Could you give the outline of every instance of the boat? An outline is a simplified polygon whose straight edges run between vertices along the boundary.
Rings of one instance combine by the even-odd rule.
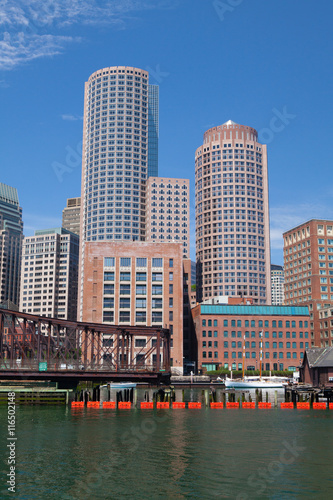
[[[262,346],[263,344],[262,339],[263,333],[262,330],[259,334],[260,342],[259,341],[260,351],[259,361],[260,369],[260,376],[244,376],[245,347],[245,336],[244,334],[243,351],[243,374],[242,378],[236,379],[232,379],[232,371],[231,374],[231,378],[226,377],[225,382],[225,387],[237,389],[238,388],[251,389],[264,388],[269,389],[273,389],[284,388],[288,383],[288,378],[282,377],[270,376],[266,377],[262,376],[262,365],[263,355]]]
[[[113,383],[109,383],[110,389],[115,389],[119,390],[124,389],[129,389],[134,388],[138,385],[136,383],[126,382],[117,382]]]
[[[225,382],[225,388],[232,388],[236,389],[241,388],[247,389],[266,388],[266,389],[283,388],[288,384],[288,379],[283,378],[279,377],[265,377],[247,376],[249,377],[244,377],[240,379],[234,379],[226,377]]]

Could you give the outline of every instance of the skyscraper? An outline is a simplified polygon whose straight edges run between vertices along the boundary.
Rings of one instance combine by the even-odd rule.
[[[255,304],[271,304],[270,253],[267,163],[267,153],[266,146],[259,143],[257,131],[250,127],[237,124],[230,120],[222,125],[205,131],[203,145],[196,150],[195,165],[196,231],[197,289],[197,296],[200,301],[216,296],[250,296]]]
[[[20,273],[23,232],[22,210],[19,204],[18,194],[16,189],[0,182],[0,271],[1,275],[0,286],[0,302],[9,300],[18,306],[19,302]]]
[[[80,236],[80,222],[81,204],[81,200],[80,196],[75,198],[71,198],[67,199],[67,204],[63,211],[62,216],[62,227]]]
[[[271,281],[272,301],[272,305],[284,305],[284,270],[283,266],[271,264]]]
[[[133,67],[120,66],[101,69],[92,74],[85,85],[83,149],[82,182],[81,202],[82,206],[81,227],[81,241],[128,241],[145,239],[145,215],[144,211],[145,193],[145,182],[148,176],[149,122],[149,113],[151,114],[151,123],[155,123],[155,131],[152,135],[153,148],[152,163],[156,167],[156,128],[158,93],[156,89],[152,89],[153,102],[149,112],[149,72]]]
[[[149,84],[148,103],[148,170],[148,177],[152,176],[157,177],[158,175],[158,148],[159,126],[159,87],[156,85]]]

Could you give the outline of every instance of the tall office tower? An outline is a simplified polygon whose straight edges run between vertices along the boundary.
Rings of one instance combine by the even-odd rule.
[[[9,300],[18,306],[19,302],[20,271],[21,265],[21,257],[23,233],[22,208],[19,205],[19,201],[16,188],[0,183],[0,274],[1,278],[0,283],[0,303]]]
[[[285,295],[285,305],[308,305],[310,313],[310,324],[311,346],[325,347],[325,338],[321,337],[319,311],[326,306],[333,304],[333,220],[312,219],[288,231],[283,234],[284,242]]]
[[[222,125],[205,131],[203,145],[196,150],[195,165],[196,231],[197,289],[197,297],[200,302],[215,296],[250,296],[255,304],[271,304],[271,298],[269,220],[268,196],[267,159],[266,146],[257,142],[257,131],[250,127],[237,124],[230,120]]]
[[[163,242],[173,242],[182,243],[184,257],[189,257],[190,247],[189,241],[190,239],[189,195],[189,179],[179,179],[155,177],[149,177],[146,184],[146,241]]]
[[[62,215],[62,227],[80,236],[80,224],[81,200],[80,196],[75,198],[71,198],[67,199],[67,205],[64,209]]]
[[[284,305],[284,270],[283,266],[275,265],[271,264],[271,285],[272,301],[272,305]]]
[[[148,89],[148,177],[152,176],[157,177],[158,175],[158,148],[159,126],[159,87],[156,85],[149,84]]]
[[[63,228],[36,230],[34,236],[23,238],[20,302],[20,311],[34,314],[71,320],[77,320],[77,303],[79,244],[79,236]]]
[[[81,201],[82,205],[81,228],[81,241],[120,241],[145,240],[145,215],[144,211],[145,195],[145,184],[148,174],[148,136],[149,108],[148,104],[149,76],[147,71],[131,67],[120,66],[101,69],[92,74],[85,86],[83,148],[82,183]]]

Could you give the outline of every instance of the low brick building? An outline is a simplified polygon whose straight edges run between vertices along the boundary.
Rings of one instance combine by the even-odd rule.
[[[245,343],[245,369],[259,369],[260,339],[263,343],[263,362],[262,369],[267,370],[295,370],[299,365],[305,349],[309,348],[309,312],[307,307],[266,306],[262,305],[201,304],[192,309],[192,313],[198,348],[198,368],[204,368],[211,370],[222,368],[242,369],[244,345]]]

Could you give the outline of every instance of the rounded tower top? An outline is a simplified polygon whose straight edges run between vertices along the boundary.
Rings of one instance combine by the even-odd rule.
[[[248,126],[238,124],[231,120],[230,120],[218,126],[208,129],[204,134],[204,144],[213,141],[217,141],[233,139],[254,141],[258,141],[258,135],[257,131],[253,128]]]

